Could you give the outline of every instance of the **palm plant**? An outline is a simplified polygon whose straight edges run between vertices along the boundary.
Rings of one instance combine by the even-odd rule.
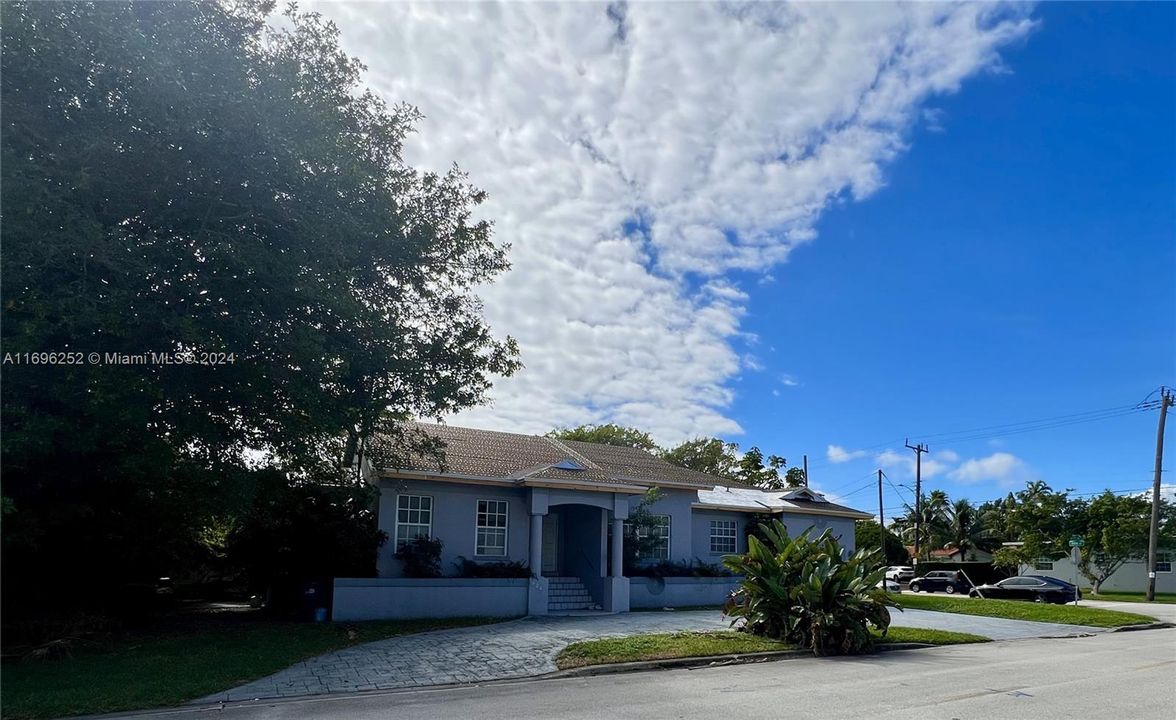
[[[976,548],[982,540],[986,539],[988,535],[980,514],[975,506],[968,499],[959,499],[950,505],[947,515],[948,522],[947,527],[948,540],[945,546],[959,551],[961,560],[965,560],[967,552]]]
[[[913,507],[906,505],[906,514],[895,521],[894,528],[904,542],[910,545],[919,544],[921,559],[926,559],[931,549],[940,546],[948,534],[948,497],[942,490],[934,490],[929,497],[924,497],[917,513]]]
[[[786,528],[778,519],[760,526],[758,535],[749,536],[747,554],[725,557],[723,562],[733,572],[745,578],[738,589],[728,598],[724,612],[742,623],[741,630],[808,648],[818,655],[856,653],[872,647],[871,627],[885,635],[890,623],[889,607],[897,606],[887,593],[877,587],[885,572],[879,550],[859,550],[847,559],[829,529],[813,540],[806,531],[795,538],[789,538]]]

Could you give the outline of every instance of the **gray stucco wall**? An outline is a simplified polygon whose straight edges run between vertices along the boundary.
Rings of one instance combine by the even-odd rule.
[[[807,529],[812,528],[811,537],[816,537],[826,529],[831,529],[834,536],[840,543],[847,554],[852,554],[856,548],[855,533],[855,520],[848,518],[833,517],[825,516],[787,513],[779,517],[788,529],[789,537],[795,537]]]
[[[722,605],[730,593],[739,586],[740,578],[688,578],[630,578],[630,606],[634,608],[685,607]]]
[[[691,504],[697,502],[697,493],[693,491],[663,489],[661,498],[650,507],[650,512],[656,515],[666,515],[670,517],[670,537],[669,560],[676,562],[688,562],[694,558],[692,509]],[[636,509],[644,497],[637,494],[630,499],[630,512]]]
[[[463,485],[439,482],[382,480],[379,513],[379,527],[388,534],[388,540],[380,550],[377,565],[378,575],[382,578],[403,577],[401,563],[394,558],[395,549],[396,498],[398,494],[426,495],[433,498],[432,536],[442,540],[442,573],[448,576],[455,575],[458,555],[477,562],[529,561],[529,515],[526,490],[476,485]],[[483,499],[508,500],[507,556],[503,557],[483,557],[475,555],[477,501]]]
[[[336,621],[354,621],[384,619],[483,616],[494,617],[519,617],[527,614],[528,579],[426,579],[336,578],[334,582],[332,619]]]
[[[690,506],[697,502],[697,493],[693,491],[662,489],[663,497],[649,508],[652,513],[671,516],[670,561],[689,562],[696,559],[709,564],[719,564],[723,555],[710,553],[710,520],[735,520],[737,527],[737,553],[746,552],[746,525],[755,513],[695,509]],[[846,518],[794,513],[776,515],[786,526],[790,535],[794,537],[808,528],[814,528],[814,536],[829,527],[848,554],[855,550],[855,520]],[[642,500],[642,496],[634,496],[630,501],[630,510],[635,509]]]

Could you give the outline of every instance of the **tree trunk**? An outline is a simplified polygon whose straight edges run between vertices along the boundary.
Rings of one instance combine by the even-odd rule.
[[[1094,579],[1092,585],[1093,585],[1092,592],[1094,595],[1098,595],[1099,593],[1102,580],[1100,579]]]

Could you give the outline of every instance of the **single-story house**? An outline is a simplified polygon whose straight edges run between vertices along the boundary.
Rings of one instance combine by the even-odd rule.
[[[960,549],[952,548],[943,548],[945,549],[932,550],[929,554],[930,560],[944,562],[975,562],[988,563],[992,562],[993,556],[991,553],[979,548],[969,548],[966,553],[961,553]]]
[[[1147,590],[1148,576],[1146,557],[1129,559],[1102,583],[1100,589],[1105,592],[1143,592]],[[1092,583],[1079,572],[1069,556],[1058,558],[1040,558],[1034,563],[1021,566],[1018,574],[1041,575],[1053,577],[1085,587],[1090,587]],[[1173,573],[1173,560],[1176,556],[1176,552],[1169,550],[1157,552],[1156,575],[1156,593],[1176,593],[1176,573]]]
[[[378,578],[336,578],[333,614],[338,620],[459,615],[537,615],[583,609],[625,612],[631,608],[720,604],[738,580],[730,577],[626,577],[623,568],[625,524],[651,487],[660,489],[660,498],[648,508],[655,518],[641,563],[690,563],[717,566],[724,555],[746,551],[746,528],[753,518],[769,515],[781,519],[793,535],[808,529],[830,529],[848,553],[854,550],[854,524],[873,515],[834,503],[807,488],[765,491],[673,465],[641,449],[415,422],[408,427],[443,444],[443,458],[424,453],[397,468],[374,468],[371,473],[379,488],[379,526],[389,537],[378,557]],[[402,562],[395,557],[398,548],[420,536],[440,539],[443,578],[405,578]],[[462,560],[478,563],[519,563],[528,567],[530,578],[459,578]]]

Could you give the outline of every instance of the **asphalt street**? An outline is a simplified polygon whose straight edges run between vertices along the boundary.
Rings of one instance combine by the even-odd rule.
[[[1176,629],[1101,634],[1076,638],[1019,640],[841,658],[788,660],[769,663],[569,678],[235,704],[218,709],[190,707],[158,714],[218,716],[218,720],[359,720],[427,718],[547,719],[742,718],[934,718],[957,719],[1030,718],[1037,720],[1128,717],[1134,720],[1171,719],[1176,711]]]

